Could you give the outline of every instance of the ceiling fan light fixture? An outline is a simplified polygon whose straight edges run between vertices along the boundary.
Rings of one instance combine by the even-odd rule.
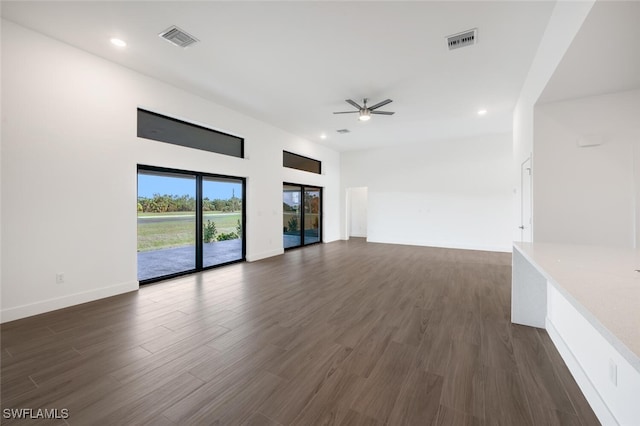
[[[356,109],[355,111],[340,111],[332,113],[334,114],[353,114],[358,113],[358,119],[361,121],[366,121],[370,120],[372,114],[387,115],[393,115],[395,112],[387,111],[380,111],[377,109],[394,101],[388,99],[371,106],[367,106],[368,98],[363,98],[363,106],[361,106],[357,103],[351,99],[344,100]]]

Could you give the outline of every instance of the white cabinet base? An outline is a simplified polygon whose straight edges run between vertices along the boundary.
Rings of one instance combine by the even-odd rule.
[[[604,263],[597,248],[584,249],[585,257],[577,261],[566,254],[575,255],[578,250],[546,244],[530,243],[515,247],[513,255],[512,290],[512,322],[546,329],[553,342],[602,425],[623,426],[640,426],[640,357],[629,347],[635,347],[637,330],[631,329],[622,339],[602,324],[614,324],[614,328],[626,323],[611,322],[611,317],[602,318],[593,313],[612,315],[621,320],[640,324],[640,308],[623,310],[627,303],[636,303],[634,287],[640,283],[633,281],[631,285],[616,279],[617,275],[608,275],[590,270],[591,265],[598,267]],[[586,295],[597,294],[598,299],[588,299],[590,310],[580,300]],[[614,310],[598,309],[602,306],[612,306]],[[625,264],[614,272],[630,268]],[[610,256],[615,260],[623,256]],[[631,289],[627,295],[624,289]]]

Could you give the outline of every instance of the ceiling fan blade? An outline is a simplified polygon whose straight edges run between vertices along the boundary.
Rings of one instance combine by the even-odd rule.
[[[363,109],[363,107],[362,107],[354,101],[350,99],[345,100],[345,101],[359,110]]]
[[[371,114],[388,115],[392,115],[396,112],[382,111],[370,111]]]
[[[385,100],[380,102],[372,106],[368,107],[369,110],[372,111],[387,104],[392,102],[392,100],[391,99],[387,99]]]
[[[333,112],[333,114],[346,114],[355,113],[359,113],[359,111],[347,111],[345,112]]]

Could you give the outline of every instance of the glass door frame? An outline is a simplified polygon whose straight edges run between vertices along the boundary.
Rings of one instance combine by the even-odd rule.
[[[299,187],[300,189],[300,204],[299,208],[300,212],[300,244],[295,246],[284,247],[285,251],[322,243],[323,239],[324,226],[323,221],[323,187],[314,185],[310,185],[288,182],[283,182],[283,188],[285,185]],[[307,243],[305,241],[305,198],[304,196],[307,189],[319,192],[319,209],[318,213],[319,217],[319,230],[318,241]]]
[[[190,176],[195,176],[195,193],[196,197],[195,208],[195,269],[188,270],[160,276],[144,280],[139,280],[140,285],[148,284],[189,274],[200,272],[235,263],[246,261],[246,178],[241,177],[185,170],[153,166],[137,164],[136,179],[137,181],[140,170],[145,171]],[[241,182],[242,186],[242,208],[241,215],[242,237],[242,251],[240,259],[204,267],[203,262],[203,194],[202,188],[203,184],[203,178],[216,178],[237,180]],[[138,183],[136,183],[136,195],[138,190]]]

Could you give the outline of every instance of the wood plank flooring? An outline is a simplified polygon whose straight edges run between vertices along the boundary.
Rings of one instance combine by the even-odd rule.
[[[260,262],[233,265],[140,288],[134,292],[4,324],[1,328],[1,408],[68,409],[70,417],[37,424],[106,425],[179,425],[200,424],[277,426],[282,425],[595,425],[599,424],[545,331],[510,324],[510,254],[365,243],[361,238],[298,249]],[[34,422],[1,419],[4,425]]]

